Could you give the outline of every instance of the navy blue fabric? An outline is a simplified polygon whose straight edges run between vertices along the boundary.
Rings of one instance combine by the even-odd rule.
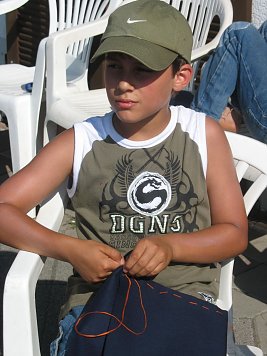
[[[151,280],[145,279],[136,279],[126,276],[120,267],[108,278],[96,294],[85,306],[82,313],[82,319],[78,321],[70,336],[66,351],[66,356],[80,355],[101,356],[126,356],[165,356],[181,355],[192,356],[226,356],[227,326],[227,312],[220,309],[215,305],[165,287]],[[78,333],[84,334],[91,337],[82,336]],[[125,313],[122,313],[126,302]],[[106,335],[100,336],[106,331]]]

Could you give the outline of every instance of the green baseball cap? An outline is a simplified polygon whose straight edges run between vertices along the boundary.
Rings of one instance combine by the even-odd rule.
[[[112,52],[117,52],[129,55],[139,61],[152,70],[159,71],[165,69],[180,55],[190,63],[191,61],[191,55],[193,38],[190,26],[185,18],[177,9],[161,0],[137,0],[121,6],[112,13],[109,18],[107,27],[102,37],[100,45],[90,62],[92,62],[97,58],[105,54]]]

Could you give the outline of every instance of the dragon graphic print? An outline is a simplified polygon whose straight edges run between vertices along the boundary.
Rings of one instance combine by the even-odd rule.
[[[127,245],[133,247],[139,238],[152,234],[162,234],[174,232],[185,232],[198,230],[196,219],[198,198],[189,175],[182,170],[182,166],[179,157],[172,152],[168,152],[163,144],[152,158],[148,150],[143,149],[142,156],[146,158],[142,162],[138,168],[134,163],[139,160],[135,158],[136,150],[123,156],[116,164],[116,173],[112,179],[105,186],[103,190],[102,199],[100,203],[100,215],[103,220],[103,211],[108,214],[111,222],[110,233],[110,244],[117,248]]]

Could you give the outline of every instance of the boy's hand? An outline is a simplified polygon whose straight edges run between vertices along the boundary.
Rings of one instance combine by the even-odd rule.
[[[156,275],[168,266],[172,259],[173,253],[171,245],[162,237],[148,237],[150,238],[145,238],[139,241],[129,257],[125,263],[124,268],[124,272],[138,277],[143,276],[152,276]]]
[[[68,262],[70,262],[75,269],[81,276],[81,277],[87,281],[95,283],[100,282],[104,280],[111,274],[113,270],[124,264],[124,259],[119,252],[115,249],[107,245],[94,241],[81,240],[75,239],[74,245],[72,246],[71,251],[68,258]]]

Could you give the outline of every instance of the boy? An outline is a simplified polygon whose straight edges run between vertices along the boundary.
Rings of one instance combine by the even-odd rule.
[[[0,238],[3,243],[69,262],[74,266],[75,272],[69,280],[69,298],[62,310],[62,317],[66,316],[61,323],[64,337],[52,345],[51,354],[63,354],[69,332],[90,294],[119,266],[123,266],[124,272],[134,276],[155,276],[155,280],[169,287],[201,297],[217,296],[214,286],[216,275],[215,262],[237,255],[245,249],[247,244],[247,222],[240,190],[227,141],[218,124],[204,115],[182,107],[168,107],[172,94],[185,88],[191,79],[193,69],[189,66],[192,44],[192,36],[190,28],[183,16],[171,6],[159,0],[139,0],[120,7],[111,15],[100,46],[93,59],[105,55],[105,79],[107,94],[113,111],[102,117],[91,118],[58,136],[24,169],[3,184],[0,190],[0,219],[1,227]],[[68,176],[72,177],[68,190],[76,215],[78,239],[47,230],[26,216],[26,212],[40,202]],[[123,255],[133,249],[128,261],[124,260]]]

